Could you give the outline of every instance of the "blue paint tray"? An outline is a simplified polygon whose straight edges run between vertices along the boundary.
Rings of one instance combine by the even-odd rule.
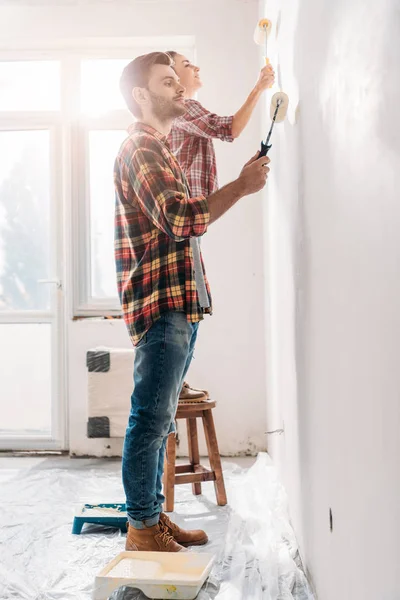
[[[123,534],[127,532],[127,522],[126,503],[100,503],[98,504],[85,504],[80,508],[73,521],[72,534],[80,534],[85,523],[89,523],[101,525],[109,527],[119,528]]]

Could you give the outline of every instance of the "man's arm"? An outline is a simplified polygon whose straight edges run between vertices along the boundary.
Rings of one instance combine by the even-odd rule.
[[[271,160],[267,157],[257,158],[258,151],[243,168],[238,179],[226,185],[216,192],[208,197],[208,203],[210,215],[209,224],[213,223],[232,207],[243,197],[254,193],[262,189],[265,185],[270,170],[267,165]]]
[[[237,111],[233,117],[232,128],[232,136],[234,139],[238,138],[248,123],[251,117],[259,99],[263,91],[273,85],[274,81],[274,72],[271,65],[266,65],[261,71],[258,81],[241,108]]]
[[[157,148],[144,148],[135,149],[128,166],[122,160],[119,168],[126,172],[121,175],[121,179],[126,181],[133,189],[137,203],[142,211],[155,226],[177,242],[188,238],[200,236],[206,232],[210,217],[207,200],[202,196],[188,199],[186,188],[182,181],[175,177],[169,165]]]
[[[189,238],[202,236],[206,231],[209,224],[215,221],[234,205],[240,198],[259,191],[265,184],[269,170],[267,166],[269,162],[269,157],[256,158],[258,152],[244,167],[237,180],[225,186],[207,198],[202,197],[188,198],[184,184],[174,176],[167,163],[159,153],[149,149],[137,149],[134,153],[130,162],[127,173],[121,173],[121,179],[125,188],[129,182],[133,188],[139,207],[157,228],[176,241],[182,241]],[[124,161],[120,161],[119,168],[123,170],[128,166]]]

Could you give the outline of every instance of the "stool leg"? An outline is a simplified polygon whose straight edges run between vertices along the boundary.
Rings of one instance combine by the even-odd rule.
[[[200,464],[199,450],[198,437],[197,425],[196,418],[187,418],[187,430],[188,446],[190,463],[194,467]],[[201,483],[192,483],[192,490],[194,495],[201,495]],[[193,472],[196,470],[193,467]]]
[[[171,433],[168,437],[166,449],[164,468],[164,476],[163,480],[164,484],[164,491],[165,499],[164,508],[165,512],[173,512],[174,508],[175,475],[176,447],[175,433]]]
[[[214,484],[218,505],[223,506],[227,504],[226,492],[224,482],[221,462],[218,445],[213,417],[211,410],[204,410],[202,416],[206,440],[211,468],[215,475],[215,479]]]

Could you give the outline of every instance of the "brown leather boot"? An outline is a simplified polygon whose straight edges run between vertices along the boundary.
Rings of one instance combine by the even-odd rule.
[[[160,521],[168,531],[177,543],[184,547],[189,546],[194,546],[203,545],[208,542],[208,536],[204,531],[200,530],[184,530],[180,528],[177,524],[173,523],[165,513],[161,513],[160,517]]]
[[[178,544],[170,533],[168,529],[161,521],[154,526],[143,529],[136,529],[128,524],[128,529],[125,548],[128,551],[144,551],[167,552],[174,552],[187,551],[186,548]]]
[[[199,402],[203,402],[209,399],[209,393],[205,390],[200,390],[192,387],[186,382],[184,382],[179,396],[179,403],[188,403],[192,402],[196,403]]]

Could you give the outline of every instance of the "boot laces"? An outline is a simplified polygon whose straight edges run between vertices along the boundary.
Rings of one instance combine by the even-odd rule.
[[[173,532],[178,532],[178,526],[170,520],[168,516],[164,513],[162,516],[163,523],[167,528]]]
[[[168,546],[174,539],[172,535],[170,533],[168,527],[160,522],[159,525],[160,529],[160,533],[159,535],[160,539],[165,546]]]

